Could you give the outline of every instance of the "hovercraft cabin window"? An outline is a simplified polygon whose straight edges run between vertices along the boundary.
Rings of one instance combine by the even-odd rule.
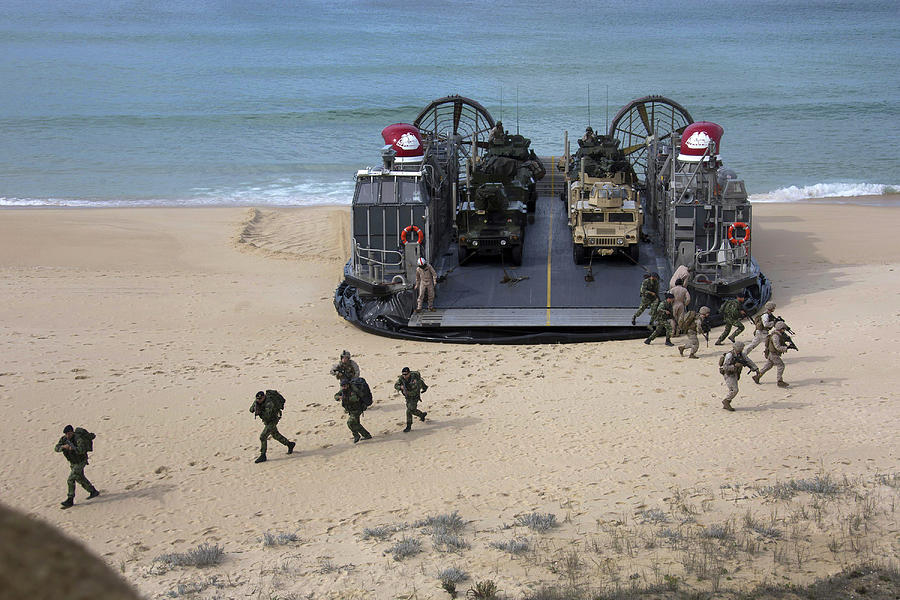
[[[396,183],[394,178],[390,178],[384,179],[376,177],[358,178],[355,195],[353,204],[394,204],[397,202],[396,197]]]

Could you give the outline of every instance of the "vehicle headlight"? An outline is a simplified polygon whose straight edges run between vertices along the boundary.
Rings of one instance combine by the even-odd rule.
[[[478,240],[474,240],[473,242],[472,240],[472,246],[478,246]]]
[[[622,238],[618,238],[616,241],[617,244],[619,245],[623,245],[624,243],[624,239]]]
[[[500,241],[500,245],[503,246],[507,245],[507,240],[504,239]]]

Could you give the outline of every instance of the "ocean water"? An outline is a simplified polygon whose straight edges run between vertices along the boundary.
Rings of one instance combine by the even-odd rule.
[[[470,97],[528,137],[539,154],[561,154],[564,129],[578,136],[588,122],[601,131],[619,108],[634,98],[659,93],[684,105],[697,120],[711,120],[723,125],[722,160],[744,178],[754,199],[773,201],[867,193],[876,196],[900,191],[900,5],[894,0],[826,2],[792,0],[729,2],[691,0],[613,1],[599,3],[448,2],[198,0],[114,1],[4,0],[0,5],[0,205],[288,205],[350,202],[355,170],[380,163],[381,129],[394,122],[409,122],[432,100],[452,93]]]

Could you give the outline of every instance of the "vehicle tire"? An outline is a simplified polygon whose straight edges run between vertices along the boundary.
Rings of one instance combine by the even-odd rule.
[[[634,243],[629,249],[629,255],[633,261],[638,262],[640,257],[640,248],[639,243]]]
[[[521,266],[523,257],[523,245],[518,245],[510,250],[510,260],[514,266]]]
[[[583,264],[585,257],[585,250],[583,244],[573,244],[573,259],[575,264],[578,265]]]
[[[458,247],[458,261],[460,265],[464,265],[466,260],[471,254],[465,245],[460,244]]]

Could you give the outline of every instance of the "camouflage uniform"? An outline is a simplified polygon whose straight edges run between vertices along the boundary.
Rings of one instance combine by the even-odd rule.
[[[360,370],[357,363],[353,359],[348,359],[346,362],[342,360],[335,364],[330,371],[331,375],[335,376],[338,380],[347,379],[352,380],[360,376]]]
[[[783,339],[784,323],[780,321],[774,325],[774,331],[768,336],[765,355],[767,359],[766,363],[753,378],[756,383],[760,383],[760,377],[774,366],[776,367],[777,383],[779,387],[788,387],[788,384],[783,379],[783,375],[785,368],[781,355],[785,353],[788,349]]]
[[[709,309],[705,306],[700,309],[699,313],[694,311],[688,311],[679,322],[683,324],[684,329],[683,333],[685,333],[688,339],[688,343],[678,346],[679,353],[683,356],[683,351],[690,348],[689,358],[697,358],[696,353],[699,348],[699,341],[698,334],[702,332],[705,320],[709,313]]]
[[[100,494],[84,474],[84,470],[88,463],[87,441],[81,436],[76,434],[70,439],[64,434],[53,449],[57,452],[62,452],[70,465],[70,473],[67,480],[67,501],[63,503],[64,507],[71,506],[75,493],[75,483],[79,484],[93,497]]]
[[[418,371],[405,371],[410,373],[409,379],[405,379],[403,375],[399,376],[393,387],[404,395],[406,403],[406,427],[403,431],[410,431],[413,416],[419,417],[424,423],[427,412],[418,411],[417,404],[421,399],[420,394],[428,390],[428,388]]]
[[[748,354],[760,344],[766,341],[768,336],[775,324],[774,303],[767,303],[766,307],[767,309],[755,322],[754,339],[745,347],[745,353]]]
[[[673,345],[670,339],[673,333],[672,318],[673,320],[672,306],[672,302],[660,302],[656,310],[655,317],[656,327],[645,341],[646,344],[649,344],[664,331],[666,335],[666,345]]]
[[[723,408],[730,411],[734,410],[731,406],[731,401],[738,393],[738,383],[743,365],[736,362],[738,356],[742,357],[750,370],[760,371],[755,363],[746,356],[743,352],[744,345],[743,342],[735,342],[733,346],[733,350],[725,354],[720,368],[720,372],[723,376],[728,392],[726,396],[722,401]]]
[[[334,396],[335,401],[340,401],[342,406],[348,415],[347,424],[353,435],[354,443],[358,442],[360,438],[365,439],[371,439],[371,434],[361,425],[360,418],[366,408],[356,392],[349,384],[345,390],[342,385],[341,391],[337,392]]]
[[[642,282],[640,290],[641,303],[638,309],[634,314],[632,320],[632,324],[649,306],[652,318],[655,313],[657,307],[660,302],[658,294],[658,280],[653,277],[647,277]]]
[[[505,143],[505,132],[501,121],[498,121],[495,125],[491,130],[489,137],[489,142],[495,142],[499,144]]]
[[[266,391],[264,400],[260,403],[254,400],[250,408],[250,412],[261,418],[264,428],[260,435],[260,457],[265,458],[267,451],[267,441],[270,436],[277,441],[288,447],[288,454],[292,453],[294,444],[286,438],[278,431],[277,426],[282,414],[271,394]]]
[[[744,326],[741,321],[743,314],[743,309],[740,301],[736,299],[731,299],[723,303],[721,310],[725,324],[725,328],[716,342],[716,345],[721,345],[727,337],[733,342],[738,335],[744,330]],[[729,333],[732,327],[735,328],[734,333],[729,337]]]

